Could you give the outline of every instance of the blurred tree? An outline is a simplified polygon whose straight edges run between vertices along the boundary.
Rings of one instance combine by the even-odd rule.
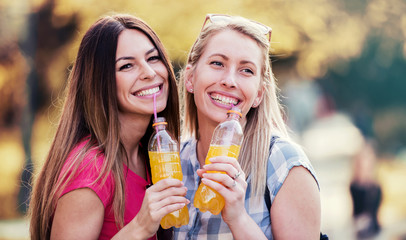
[[[404,95],[406,88],[406,81],[404,81],[406,73],[406,2],[399,0],[374,0],[366,2],[362,1],[358,4],[355,13],[360,14],[369,30],[359,56],[349,59],[340,59],[330,64],[328,73],[324,76],[319,78],[320,83],[328,94],[334,98],[338,109],[348,112],[352,115],[355,123],[367,138],[376,138],[379,152],[394,153],[401,150],[406,144],[406,99]],[[352,1],[345,1],[347,9],[353,5]]]
[[[25,161],[23,170],[21,176],[21,187],[18,196],[19,210],[23,213],[27,212],[28,202],[31,187],[30,183],[33,170],[33,166],[31,152],[31,144],[32,128],[35,116],[40,108],[46,106],[49,102],[49,90],[47,90],[46,84],[48,63],[51,61],[58,49],[68,42],[73,37],[73,31],[77,25],[76,15],[72,14],[63,24],[55,26],[53,19],[58,17],[53,15],[54,4],[54,0],[48,0],[36,11],[31,12],[28,16],[25,33],[20,40],[20,49],[24,54],[29,64],[29,73],[26,82],[26,90],[27,101],[24,107],[22,115],[21,124],[23,143],[25,154]]]
[[[352,115],[355,123],[367,138],[377,138],[381,150],[392,152],[399,150],[398,148],[406,145],[406,122],[402,124],[391,124],[387,122],[392,127],[397,127],[395,131],[389,129],[384,131],[393,131],[390,137],[383,137],[380,131],[376,132],[374,121],[375,121],[391,111],[399,111],[399,109],[406,109],[406,99],[405,97],[406,85],[405,77],[406,73],[406,59],[402,52],[403,43],[398,40],[384,38],[381,36],[371,35],[364,48],[360,57],[352,59],[347,62],[338,64],[332,67],[325,77],[319,79],[319,83],[323,86],[326,92],[334,98],[338,109],[348,112]],[[340,64],[346,64],[345,71],[342,71]],[[399,131],[404,132],[399,135]]]

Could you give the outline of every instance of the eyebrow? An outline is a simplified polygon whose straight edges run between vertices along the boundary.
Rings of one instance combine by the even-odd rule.
[[[136,57],[128,56],[124,56],[119,58],[115,60],[117,61],[115,61],[116,63],[121,60],[134,60],[135,58]],[[145,53],[145,55],[149,55],[151,53],[155,51],[156,51],[158,50],[154,47],[152,48]]]
[[[225,55],[220,53],[215,53],[211,55],[210,54],[209,58],[218,56],[224,58],[226,60],[230,59]]]
[[[230,60],[228,59],[230,58],[225,55],[220,53],[215,53],[211,55],[210,54],[209,58],[217,56],[221,57],[226,60]],[[253,62],[248,60],[243,60],[239,62],[242,64],[251,64],[255,66],[257,65]]]

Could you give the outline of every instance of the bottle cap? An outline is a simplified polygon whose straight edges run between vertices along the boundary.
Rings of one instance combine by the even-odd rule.
[[[231,109],[226,112],[229,113],[234,113],[240,116],[241,118],[242,116],[241,109],[237,107],[232,107]]]
[[[157,117],[157,118],[153,120],[152,128],[153,127],[154,127],[158,125],[167,125],[167,123],[165,117]]]
[[[157,126],[158,125],[167,125],[167,122],[155,122],[157,123],[153,123],[152,126],[153,127]]]

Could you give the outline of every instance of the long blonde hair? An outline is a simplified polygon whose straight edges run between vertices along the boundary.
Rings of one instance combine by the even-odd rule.
[[[118,117],[118,109],[115,72],[115,61],[118,38],[121,32],[126,29],[136,29],[143,32],[151,41],[158,51],[161,58],[168,71],[169,93],[167,108],[160,114],[168,120],[168,128],[176,138],[179,138],[179,104],[176,80],[173,69],[163,45],[154,31],[142,20],[129,15],[114,15],[101,18],[89,28],[82,40],[74,66],[70,74],[66,98],[56,133],[45,162],[35,182],[30,205],[30,227],[31,239],[50,239],[52,221],[58,198],[69,180],[65,175],[61,176],[61,171],[70,152],[84,138],[88,136],[89,140],[87,144],[73,160],[73,164],[68,165],[67,172],[76,172],[86,153],[91,148],[98,148],[105,156],[98,180],[105,181],[108,175],[112,174],[114,181],[113,209],[116,221],[121,228],[124,223],[125,195],[125,184],[123,168],[123,161],[129,161],[119,134],[120,125]],[[150,126],[141,140],[144,152],[153,129]]]
[[[261,79],[264,89],[263,99],[257,108],[251,108],[246,117],[247,121],[244,130],[244,140],[240,150],[239,162],[246,176],[251,175],[252,183],[252,195],[263,196],[265,189],[266,173],[271,137],[272,134],[276,134],[287,139],[289,138],[287,127],[283,119],[284,114],[278,96],[279,90],[276,85],[276,80],[272,72],[269,57],[269,53],[270,43],[266,37],[251,20],[240,17],[230,17],[229,21],[224,21],[217,23],[211,23],[201,31],[195,43],[188,54],[187,65],[191,65],[193,71],[197,64],[211,38],[218,33],[228,29],[236,31],[249,37],[254,40],[262,51],[263,63],[261,71]],[[182,133],[182,137],[194,137],[199,140],[198,131],[197,110],[193,95],[185,90],[185,77],[182,73],[180,88],[183,96],[184,106],[181,112],[183,117]]]

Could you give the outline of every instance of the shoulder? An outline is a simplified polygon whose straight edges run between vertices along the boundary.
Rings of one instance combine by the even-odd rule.
[[[277,167],[288,165],[302,164],[306,165],[310,165],[310,162],[307,156],[301,147],[293,141],[281,138],[276,138],[272,147],[271,152],[269,158],[269,162],[273,165]]]
[[[114,180],[111,172],[108,172],[103,176],[103,169],[105,164],[105,156],[101,149],[94,145],[90,144],[88,139],[84,139],[76,145],[70,153],[63,167],[59,177],[64,186],[60,196],[62,196],[67,193],[80,188],[89,188],[97,194],[105,206],[111,201],[110,197],[114,187]]]
[[[74,146],[74,147],[69,154],[65,164],[65,168],[69,164],[73,164],[73,162],[80,162],[81,169],[82,168],[88,166],[89,164],[92,166],[101,167],[104,161],[104,152],[98,147],[94,144],[91,143],[88,138],[84,138]],[[77,160],[81,160],[82,161],[77,161]]]
[[[270,155],[268,159],[267,172],[267,185],[270,191],[271,195],[271,202],[273,201],[276,195],[283,184],[292,168],[301,166],[312,176],[317,184],[317,179],[316,174],[312,165],[310,161],[305,153],[301,147],[297,144],[289,140],[281,138],[277,138],[274,143],[271,150]]]
[[[273,201],[271,209],[271,220],[274,231],[273,232],[275,238],[294,239],[315,239],[320,233],[320,214],[321,210],[320,201],[320,197],[317,185],[312,176],[304,167],[295,167],[290,170],[288,175]],[[292,225],[296,226],[294,231],[289,231]]]

